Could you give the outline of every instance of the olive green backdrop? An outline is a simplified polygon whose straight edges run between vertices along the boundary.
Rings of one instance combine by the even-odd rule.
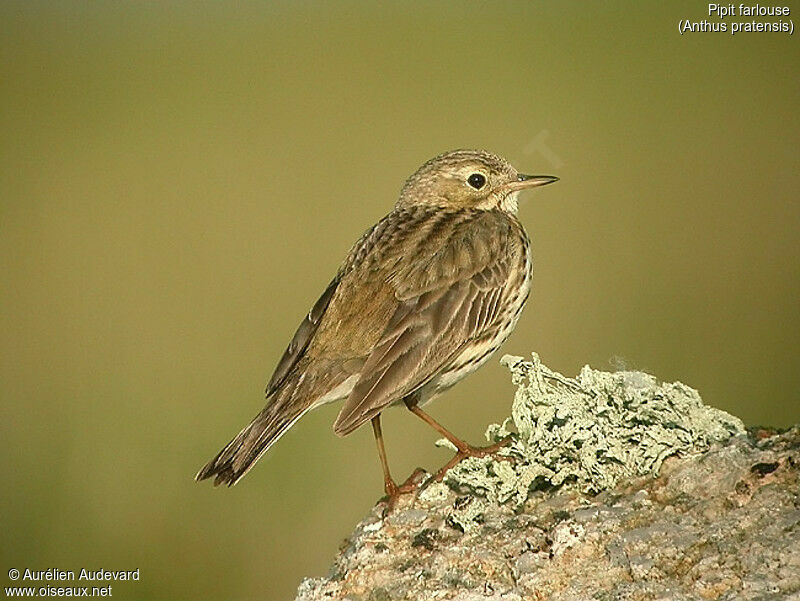
[[[193,474],[261,408],[263,386],[298,323],[360,233],[390,209],[405,178],[432,155],[456,147],[483,147],[506,156],[523,171],[559,175],[561,183],[524,195],[520,215],[534,241],[536,271],[532,299],[504,353],[537,353],[552,367],[571,376],[583,365],[638,368],[697,387],[707,402],[739,415],[749,424],[787,425],[798,421],[800,161],[800,49],[796,35],[778,34],[677,34],[678,18],[704,18],[705,3],[420,3],[380,8],[357,3],[58,3],[5,1],[0,4],[0,377],[2,456],[2,578],[9,569],[141,569],[141,582],[113,585],[116,599],[198,600],[289,599],[303,575],[323,575],[341,540],[382,494],[382,479],[369,428],[339,440],[330,429],[336,406],[305,416],[235,489],[221,490],[192,482]],[[486,422],[505,417],[513,390],[506,372],[495,360],[432,406],[433,413],[456,432],[479,443]],[[436,435],[411,415],[394,409],[385,420],[389,459],[397,475],[441,465],[449,455],[433,446]]]

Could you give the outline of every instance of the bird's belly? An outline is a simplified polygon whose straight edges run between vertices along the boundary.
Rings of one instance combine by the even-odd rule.
[[[430,392],[431,396],[438,394],[448,389],[479,368],[486,362],[506,338],[501,339],[490,339],[473,344],[459,354],[456,359],[433,380],[430,385]]]

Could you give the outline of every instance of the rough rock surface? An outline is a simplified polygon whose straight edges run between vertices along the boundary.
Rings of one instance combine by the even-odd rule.
[[[503,600],[750,600],[800,600],[800,426],[782,433],[760,429],[741,434],[737,420],[719,411],[703,426],[696,426],[698,406],[692,390],[684,386],[695,425],[687,430],[680,410],[668,411],[664,428],[677,431],[675,451],[657,454],[647,475],[613,475],[613,489],[588,484],[609,478],[594,462],[582,463],[572,448],[573,461],[558,464],[574,476],[555,485],[551,479],[528,481],[525,499],[520,502],[518,486],[503,500],[493,466],[511,463],[515,474],[523,474],[529,449],[523,446],[515,458],[488,463],[468,473],[486,473],[489,481],[459,477],[428,486],[416,496],[405,495],[390,511],[381,503],[356,528],[336,558],[328,577],[306,579],[298,589],[297,601],[384,601],[404,599]],[[614,386],[603,402],[623,408],[632,399]],[[617,413],[631,429],[644,432],[656,422],[637,425],[624,410]],[[628,375],[612,381],[642,390],[644,380]],[[529,419],[532,433],[550,409],[539,407],[539,414]],[[600,480],[579,476],[586,465]],[[646,385],[655,391],[664,386],[649,378]],[[516,379],[521,391],[534,380]],[[644,394],[643,399],[656,398],[658,407],[664,396]],[[688,444],[685,431],[694,431]],[[640,436],[629,442],[639,445]]]

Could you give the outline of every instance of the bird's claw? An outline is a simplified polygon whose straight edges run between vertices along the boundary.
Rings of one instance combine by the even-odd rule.
[[[385,503],[384,516],[391,512],[395,508],[401,497],[410,493],[416,493],[419,489],[424,480],[427,473],[423,468],[416,468],[412,473],[402,484],[398,485],[392,480],[387,480],[385,484],[385,489],[386,495],[378,503]],[[416,498],[415,494],[410,503]]]
[[[471,457],[484,457],[494,455],[498,460],[509,461],[515,461],[515,457],[508,455],[498,455],[497,452],[512,442],[512,434],[504,438],[495,444],[483,447],[477,447],[464,443],[457,446],[458,450],[451,460],[449,461],[433,475],[421,486],[420,490],[423,490],[432,483],[437,482],[441,482],[448,471],[465,459]]]

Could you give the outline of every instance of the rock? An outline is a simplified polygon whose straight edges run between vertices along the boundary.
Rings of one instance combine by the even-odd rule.
[[[800,600],[800,426],[781,433],[760,430],[745,433],[736,418],[704,406],[687,386],[659,384],[647,374],[604,375],[595,371],[604,382],[616,382],[602,403],[614,407],[626,433],[638,430],[632,415],[644,410],[650,414],[632,440],[638,441],[663,418],[669,420],[663,427],[675,448],[660,458],[648,449],[637,456],[623,446],[616,449],[635,464],[651,466],[623,476],[612,466],[610,476],[593,464],[588,469],[573,452],[573,466],[554,448],[550,455],[557,463],[542,465],[554,475],[546,481],[532,479],[526,489],[513,482],[514,493],[503,498],[498,480],[480,482],[472,471],[467,483],[456,478],[427,487],[420,495],[402,497],[390,513],[380,504],[358,525],[335,560],[328,578],[305,579],[298,590],[297,601],[436,599],[461,600],[613,601],[620,600]],[[540,429],[542,412],[521,416],[518,399],[514,408],[521,422],[527,421],[529,434]],[[675,392],[688,403],[682,410],[663,397],[663,390]],[[580,476],[557,484],[557,464]],[[540,377],[529,371],[516,381],[524,386]],[[508,478],[527,477],[516,463]],[[570,381],[560,376],[559,386],[571,390]],[[661,398],[650,402],[653,390],[660,390]],[[612,431],[609,435],[620,442],[625,437]],[[484,472],[494,479],[490,462]],[[542,413],[555,416],[549,404]],[[600,487],[597,483],[611,481],[615,485]],[[608,423],[601,425],[604,432],[614,428]],[[521,457],[530,450],[519,446]],[[657,444],[663,453],[664,436]]]

